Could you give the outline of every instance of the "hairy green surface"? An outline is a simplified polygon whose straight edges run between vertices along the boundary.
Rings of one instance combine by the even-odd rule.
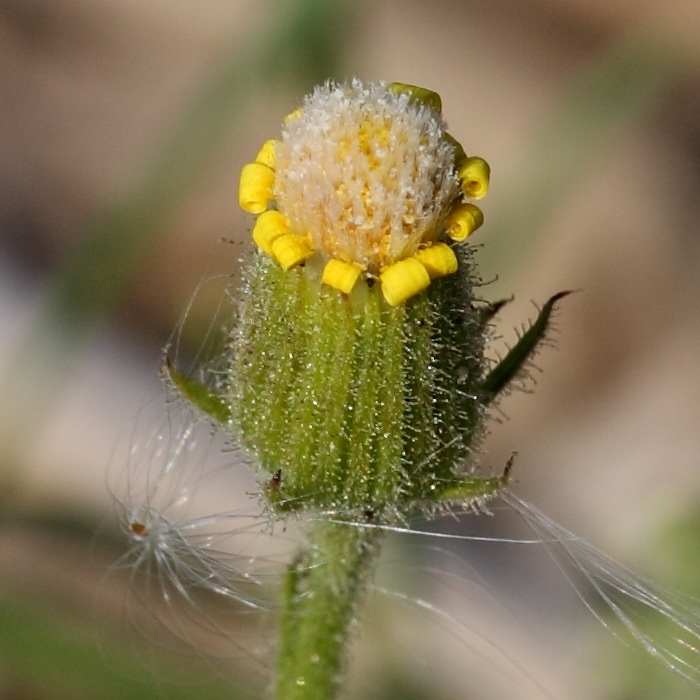
[[[336,696],[343,679],[342,671],[345,664],[345,652],[350,629],[365,577],[368,575],[379,536],[375,530],[332,522],[319,522],[314,525],[297,559],[291,564],[287,577],[282,610],[280,649],[275,697],[279,700],[328,700]]]
[[[232,420],[244,445],[258,458],[262,467],[275,476],[271,498],[286,507],[305,506],[321,509],[381,512],[409,507],[412,502],[429,499],[432,493],[454,478],[469,458],[471,444],[480,431],[482,415],[477,393],[482,371],[483,343],[477,312],[472,308],[469,265],[461,265],[462,272],[434,282],[427,292],[396,308],[386,304],[378,285],[359,284],[349,297],[320,283],[302,268],[285,272],[261,255],[254,262],[245,293],[246,303],[232,341],[230,388]]]
[[[179,667],[163,653],[152,651],[139,655],[133,645],[104,633],[97,644],[96,630],[87,628],[85,623],[63,613],[59,613],[34,599],[4,598],[0,601],[0,666],[3,671],[3,688],[18,695],[2,694],[2,698],[72,698],[76,700],[99,698],[107,700],[131,700],[135,698],[165,698],[175,700],[251,700],[253,695],[240,688],[230,688],[221,678],[195,684],[187,681],[187,671],[195,668],[194,664],[180,662]]]
[[[508,352],[504,358],[489,372],[481,386],[481,393],[486,404],[490,403],[515,382],[523,378],[524,371],[530,358],[535,355],[545,338],[550,327],[552,315],[558,301],[572,292],[562,291],[549,298],[540,311],[534,322],[523,332],[518,341]]]

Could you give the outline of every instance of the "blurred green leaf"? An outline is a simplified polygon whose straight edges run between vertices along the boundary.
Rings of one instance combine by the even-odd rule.
[[[127,700],[138,698],[178,700],[251,700],[252,695],[219,679],[202,682],[186,676],[187,666],[160,658],[152,650],[141,656],[129,645],[106,639],[106,634],[101,634],[101,643],[97,645],[94,630],[89,630],[84,624],[58,614],[53,610],[38,605],[36,601],[0,600],[0,665],[2,669],[3,685],[44,698]]]

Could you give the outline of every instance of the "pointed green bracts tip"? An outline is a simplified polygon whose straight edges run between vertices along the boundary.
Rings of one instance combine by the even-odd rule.
[[[544,304],[535,321],[523,334],[515,345],[506,355],[487,375],[481,386],[481,393],[485,404],[489,404],[505,390],[513,381],[517,379],[544,339],[550,327],[551,318],[555,305],[558,301],[572,292],[570,290],[560,292],[554,295]]]

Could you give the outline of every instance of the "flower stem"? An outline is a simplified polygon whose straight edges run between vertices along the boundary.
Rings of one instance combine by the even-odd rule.
[[[279,652],[275,696],[279,700],[331,700],[336,697],[342,683],[347,645],[353,625],[355,610],[371,565],[379,536],[377,530],[336,522],[319,521],[313,524],[301,551],[289,568],[283,593],[280,646]]]

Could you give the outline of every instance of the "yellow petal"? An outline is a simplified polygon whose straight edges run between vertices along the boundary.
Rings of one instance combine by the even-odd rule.
[[[336,259],[330,259],[323,270],[322,281],[326,284],[346,294],[350,293],[363,269],[359,264],[353,263],[349,263]]]
[[[271,243],[271,253],[285,271],[303,262],[314,253],[308,240],[305,236],[288,233],[275,238]]]
[[[265,142],[258,153],[255,159],[255,162],[264,164],[273,169],[275,168],[276,156],[276,148],[279,142],[273,138]]]
[[[289,225],[285,216],[280,212],[276,210],[267,210],[260,214],[256,221],[252,234],[253,240],[257,246],[267,254],[272,256],[272,242],[280,236],[289,233]]]
[[[302,114],[302,110],[301,108],[297,108],[285,116],[283,121],[286,124],[295,119],[300,117]]]
[[[383,295],[388,304],[394,306],[400,304],[429,286],[430,282],[430,277],[425,267],[415,258],[407,258],[385,268],[380,274]]]
[[[482,212],[477,206],[470,203],[460,203],[454,207],[448,216],[446,222],[446,231],[448,236],[453,240],[459,242],[466,238],[483,224],[484,217]]]
[[[272,198],[272,190],[275,179],[275,173],[273,169],[262,163],[255,162],[246,164],[241,171],[239,187],[239,204],[244,211],[255,214],[260,214],[267,208]]]
[[[438,243],[431,246],[418,250],[414,256],[426,269],[431,280],[436,278],[454,273],[458,267],[458,261],[454,252],[450,246],[444,243]]]
[[[487,193],[489,185],[490,171],[490,167],[486,161],[479,157],[471,155],[458,164],[458,175],[461,181],[461,187],[464,195],[472,199],[478,200],[484,197]]]

